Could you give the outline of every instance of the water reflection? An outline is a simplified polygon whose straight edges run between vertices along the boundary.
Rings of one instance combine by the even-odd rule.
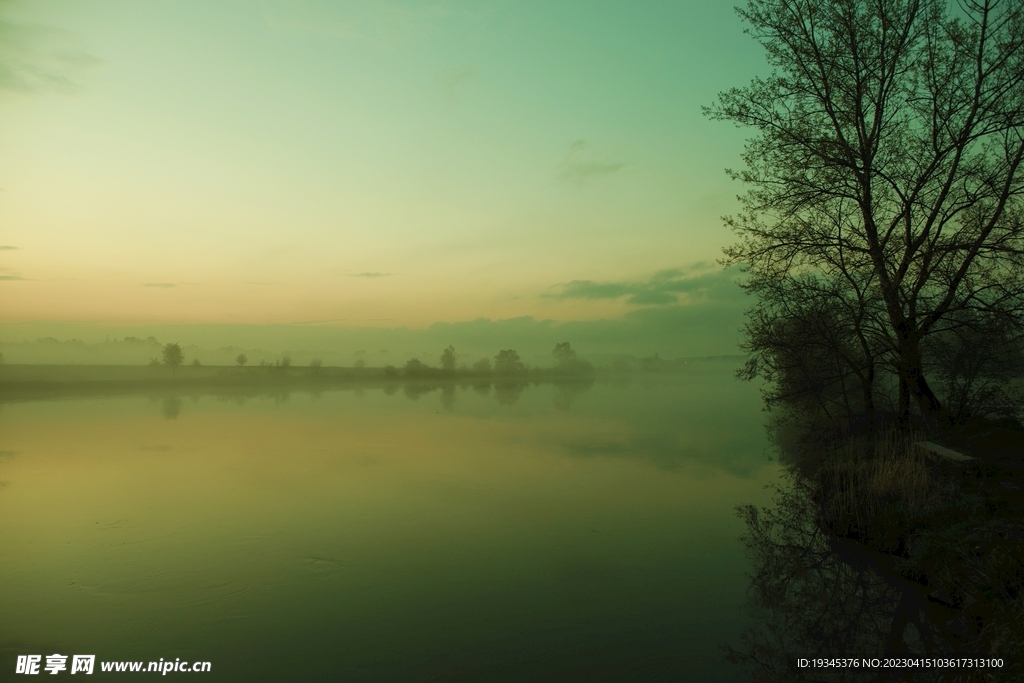
[[[480,396],[489,396],[493,387],[495,400],[499,406],[515,406],[522,395],[532,384],[516,377],[496,380],[477,379],[472,382],[446,381],[422,381],[355,384],[335,391],[352,391],[357,398],[361,398],[369,391],[381,391],[388,396],[395,395],[400,388],[403,396],[410,401],[417,401],[425,395],[439,392],[442,411],[446,413],[454,413],[457,401],[457,390],[465,391],[471,388]],[[323,397],[326,390],[322,387],[306,388],[296,391],[277,389],[270,391],[237,390],[230,393],[193,393],[188,396],[194,404],[204,395],[210,395],[220,400],[230,400],[239,406],[244,406],[249,399],[262,396],[271,398],[276,406],[284,405],[296,394],[318,399]],[[592,378],[562,379],[550,382],[534,382],[532,386],[554,386],[553,406],[566,412],[576,400],[595,386]],[[176,394],[153,397],[153,401],[159,403],[161,414],[167,419],[176,419],[182,412],[182,398]]]
[[[456,395],[455,390],[456,386],[452,383],[443,386],[441,392],[441,402],[444,412],[449,413],[454,412]]]
[[[0,495],[0,666],[8,667],[10,652],[93,652],[105,659],[177,657],[215,661],[217,680],[499,680],[678,681],[682,670],[694,680],[731,680],[735,672],[715,646],[739,635],[746,622],[741,607],[745,565],[735,539],[741,530],[732,505],[759,498],[776,469],[766,464],[757,391],[730,380],[727,368],[716,378],[566,388],[549,384],[516,386],[517,401],[502,405],[493,386],[483,395],[471,384],[433,385],[436,395],[409,401],[400,382],[323,391],[321,398],[295,391],[287,401],[268,393],[181,394],[180,415],[171,422],[162,416],[163,395],[27,401],[7,405],[0,428],[0,450],[20,454],[0,461],[0,481],[11,482]],[[572,394],[570,411],[555,405],[563,389]]]
[[[906,578],[901,558],[876,552],[856,542],[831,536],[822,530],[814,491],[807,478],[791,473],[788,486],[777,489],[772,506],[760,508],[750,505],[737,508],[748,529],[743,541],[753,564],[748,598],[759,623],[745,634],[741,645],[727,645],[729,660],[750,669],[754,681],[999,681],[1004,672],[997,669],[985,672],[924,668],[884,670],[853,667],[824,670],[797,666],[797,658],[850,658],[992,656],[991,642],[983,642],[977,629],[948,597],[923,583]]]
[[[553,401],[554,406],[560,410],[567,412],[579,396],[587,392],[593,387],[594,381],[592,378],[582,378],[578,379],[556,381],[554,385],[556,389],[555,395]]]
[[[163,398],[161,402],[161,413],[165,419],[174,420],[181,414],[182,402],[181,398],[176,395],[170,395]]]
[[[515,405],[518,401],[521,395],[528,385],[525,381],[513,379],[505,379],[494,382],[495,393],[495,397],[500,405],[505,406]]]
[[[555,445],[570,455],[583,458],[604,457],[638,458],[652,462],[662,469],[669,470],[698,463],[711,468],[725,468],[734,474],[744,477],[771,459],[764,447],[764,435],[759,419],[749,428],[735,428],[728,418],[731,410],[744,410],[757,415],[756,393],[738,390],[731,382],[723,383],[718,376],[662,379],[650,377],[630,380],[616,377],[601,383],[589,378],[533,384],[516,378],[468,382],[448,381],[421,381],[354,384],[340,389],[317,388],[292,391],[277,389],[270,391],[238,390],[229,392],[188,394],[189,408],[179,394],[150,396],[163,418],[173,421],[199,407],[204,397],[242,407],[267,403],[281,409],[296,399],[303,405],[308,401],[328,401],[331,396],[352,396],[360,400],[374,395],[388,397],[399,395],[413,405],[429,393],[439,396],[432,410],[446,414],[475,414],[489,404],[503,411],[517,409],[529,394],[530,411],[543,409],[543,401],[563,415],[573,413],[597,387],[602,387],[601,398],[589,402],[579,415],[587,426],[577,430],[534,431],[529,438],[537,446]],[[741,459],[721,457],[723,452],[745,454]],[[585,416],[600,417],[590,421]]]

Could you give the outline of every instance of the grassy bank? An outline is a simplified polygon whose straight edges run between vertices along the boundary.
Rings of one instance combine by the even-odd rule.
[[[964,655],[1001,657],[1018,668],[1013,675],[1021,676],[1020,662],[1024,660],[1024,431],[1018,424],[977,422],[935,437],[975,459],[958,463],[929,455],[915,444],[922,435],[891,431],[871,442],[851,440],[838,447],[821,467],[814,486],[821,527],[835,537],[854,541],[881,571],[915,583],[923,595],[939,646]]]

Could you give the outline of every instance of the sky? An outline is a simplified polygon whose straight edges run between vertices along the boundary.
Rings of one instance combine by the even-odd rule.
[[[765,72],[764,58],[728,2],[346,2],[67,0],[36,3],[0,0],[0,338],[22,337],[50,323],[143,328],[156,325],[287,325],[426,329],[438,324],[525,319],[555,323],[685,318],[687,306],[702,309],[691,325],[720,309],[719,328],[737,331],[742,304],[716,260],[732,238],[720,217],[734,212],[739,188],[724,171],[738,165],[745,132],[701,115],[718,93]],[[714,344],[734,344],[728,333]]]

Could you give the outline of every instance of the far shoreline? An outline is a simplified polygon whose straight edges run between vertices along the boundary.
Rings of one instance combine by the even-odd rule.
[[[173,369],[164,365],[92,365],[8,364],[0,365],[0,401],[65,396],[112,395],[165,391],[270,391],[291,390],[314,391],[360,384],[440,386],[452,384],[474,386],[488,384],[505,385],[585,383],[601,378],[679,374],[698,370],[709,363],[742,362],[743,356],[723,356],[660,362],[657,366],[625,370],[605,367],[577,370],[554,367],[532,368],[512,373],[482,372],[467,368],[451,370],[423,366],[414,373],[394,367],[294,366],[246,366],[184,365]]]

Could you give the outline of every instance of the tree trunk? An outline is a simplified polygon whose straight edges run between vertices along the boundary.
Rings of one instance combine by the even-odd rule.
[[[871,434],[875,433],[876,423],[875,406],[873,394],[873,386],[875,371],[874,363],[870,363],[867,370],[862,379],[863,407],[867,424],[868,433]]]
[[[910,336],[901,340],[900,348],[900,420],[905,424],[909,423],[910,411],[909,397],[913,397],[917,403],[926,422],[930,425],[949,421],[949,412],[941,403],[930,387],[924,374],[922,366],[919,341]]]
[[[902,367],[899,374],[898,387],[898,420],[902,426],[909,426],[910,418],[910,408],[909,385]]]

